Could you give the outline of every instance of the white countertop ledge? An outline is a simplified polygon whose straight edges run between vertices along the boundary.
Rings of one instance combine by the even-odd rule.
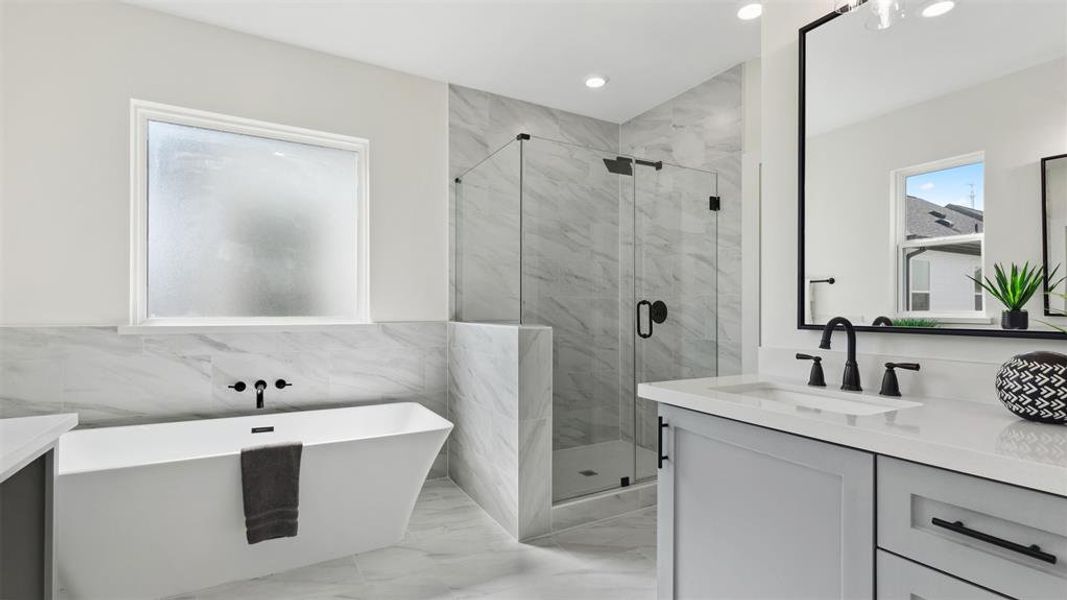
[[[78,425],[78,414],[57,414],[51,415],[0,419],[0,482],[5,481],[28,464],[42,455],[55,446],[60,436]]]
[[[796,386],[798,382],[760,375],[736,376],[644,383],[638,385],[638,396],[649,400],[870,452],[930,465],[1067,497],[1067,426],[1036,423],[1022,420],[1000,405],[942,399],[903,397],[923,405],[870,416],[851,416],[835,413],[804,410],[735,393],[722,392],[719,388],[741,384],[766,382]],[[866,391],[862,394],[877,398],[877,392]]]

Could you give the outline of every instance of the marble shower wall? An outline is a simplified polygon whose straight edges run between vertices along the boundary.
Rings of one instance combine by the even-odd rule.
[[[415,401],[446,417],[446,324],[439,321],[336,326],[285,332],[187,334],[119,335],[115,327],[0,328],[0,418],[76,411],[83,426],[100,426],[229,416],[255,413],[253,391],[238,393],[226,387],[236,381],[284,378],[294,385],[282,391],[269,386],[265,396],[266,410],[285,411],[395,401]],[[431,478],[447,475],[447,443],[431,472]]]
[[[623,370],[619,338],[619,246],[620,176],[608,173],[601,158],[614,157],[619,146],[619,125],[452,84],[450,88],[450,167],[454,178],[495,151],[499,152],[463,176],[462,184],[453,187],[453,280],[462,284],[453,293],[456,319],[468,322],[518,322],[549,326],[553,331],[554,422],[552,447],[559,449],[621,439],[619,394]],[[516,134],[520,132],[564,142],[556,143],[536,139],[526,142],[522,222],[524,235],[519,274],[519,161]],[[519,300],[520,277],[523,298]]]
[[[738,65],[621,125],[622,152],[715,172],[722,209],[717,214],[708,211],[700,173],[671,174],[668,166],[653,190],[644,190],[639,180],[639,216],[654,224],[653,244],[662,244],[662,251],[652,249],[669,267],[657,271],[670,278],[651,286],[673,291],[678,310],[671,311],[684,316],[675,335],[652,338],[656,342],[639,349],[643,381],[741,373],[741,237],[742,87],[743,65]],[[644,447],[654,447],[656,436],[655,406],[639,399],[636,413],[638,442]],[[671,199],[651,206],[643,199],[649,196]],[[638,267],[638,276],[655,277],[655,271]],[[713,230],[717,244],[711,244]]]
[[[515,538],[524,539],[548,533],[551,529],[551,425],[553,408],[551,366],[552,332],[548,327],[450,322],[448,330],[449,418],[455,425],[449,449],[449,476]]]

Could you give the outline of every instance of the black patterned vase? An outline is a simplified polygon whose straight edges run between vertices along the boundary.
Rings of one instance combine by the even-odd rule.
[[[1046,423],[1061,424],[1067,423],[1067,355],[1052,352],[1038,351],[1015,356],[1001,367],[997,374],[995,382],[1000,401],[1014,414],[1028,420]]]

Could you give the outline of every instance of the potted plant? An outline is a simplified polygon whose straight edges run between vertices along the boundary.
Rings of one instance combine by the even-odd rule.
[[[1001,325],[1003,329],[1028,329],[1028,314],[1024,307],[1039,289],[1046,280],[1044,267],[1030,266],[1028,261],[1022,266],[1012,263],[1009,270],[1005,270],[1004,265],[994,264],[994,281],[986,277],[981,281],[969,275],[966,276],[979,285],[986,291],[1004,305],[1005,309],[1002,313]],[[1059,268],[1058,266],[1048,275],[1048,279],[1054,277]],[[1049,284],[1050,288],[1056,287],[1062,278],[1054,284]]]

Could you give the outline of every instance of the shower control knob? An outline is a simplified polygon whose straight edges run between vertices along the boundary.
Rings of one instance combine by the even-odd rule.
[[[275,383],[275,387],[279,390],[287,387],[291,387],[293,384],[283,379],[278,379]]]
[[[242,381],[238,381],[234,384],[227,386],[231,389],[233,389],[238,392],[242,392],[247,388],[246,384]]]

